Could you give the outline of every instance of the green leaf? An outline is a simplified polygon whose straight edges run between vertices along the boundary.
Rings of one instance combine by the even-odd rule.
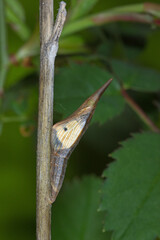
[[[83,38],[82,37],[77,35],[77,37],[75,34],[74,36],[70,36],[60,39],[59,45],[59,49],[58,53],[60,54],[64,54],[83,53],[87,51],[87,48],[85,47],[85,43]]]
[[[125,89],[132,89],[138,91],[151,92],[155,92],[160,90],[160,72],[150,69],[139,66],[133,65],[129,63],[116,60],[112,60],[111,63],[112,68],[114,73],[123,83]]]
[[[4,6],[4,2],[2,1],[0,1],[0,32],[1,30],[0,39],[0,92],[3,89],[6,76],[7,72],[8,64],[8,51],[7,46],[6,29],[5,19]]]
[[[11,1],[7,0],[6,3],[6,18],[8,23],[11,24],[12,28],[16,31],[21,38],[21,39],[25,40],[29,37],[30,33],[30,31],[26,24],[25,23],[24,11],[22,7],[18,1],[14,0]]]
[[[91,10],[99,0],[77,0],[76,6],[75,3],[73,5],[75,6],[71,13],[71,17],[70,18],[71,20],[79,18],[85,15],[89,12],[91,11]]]
[[[0,120],[0,136],[2,134],[3,124]]]
[[[103,9],[98,13],[92,15],[88,15],[82,18],[77,19],[77,15],[75,16],[76,20],[75,21],[68,21],[68,22],[64,27],[61,37],[64,36],[92,27],[106,24],[110,24],[112,22],[118,21],[122,21],[126,22],[131,21],[130,16],[134,18],[132,20],[136,22],[137,20],[145,23],[152,24],[156,23],[156,18],[154,18],[159,15],[159,11],[155,9],[158,7],[156,6],[151,6],[147,9],[145,5],[140,3],[141,4],[137,4],[120,6],[113,8],[104,11],[105,8]],[[77,11],[81,14],[81,10],[83,13],[83,8],[77,4],[77,8],[76,6]],[[155,17],[149,16],[151,15],[143,14],[145,12],[150,14],[151,12]],[[82,0],[81,2],[85,4],[86,4],[87,0]],[[95,0],[94,1],[90,0],[88,0],[90,4],[94,3]],[[97,4],[96,8],[97,6],[99,9],[99,5],[103,6],[102,5],[104,4]],[[74,17],[74,13],[71,13],[73,16]],[[157,24],[158,26],[158,21]],[[71,19],[72,20],[72,16]]]
[[[93,65],[85,64],[77,65],[79,64],[70,64],[72,65],[60,69],[58,74],[56,75],[55,88],[55,110],[60,113],[64,115],[64,117],[68,116],[72,113],[91,95],[109,79],[112,77],[110,73],[106,71],[99,67]],[[120,93],[120,88],[115,79],[114,80],[104,94],[100,100],[96,109],[95,116],[92,121],[98,121],[102,123],[118,114],[123,110],[124,106],[124,101]]]
[[[32,34],[28,40],[24,45],[20,47],[16,54],[16,56],[15,56],[17,60],[19,60],[23,59],[27,57],[38,55],[39,55],[40,50],[39,41],[39,30],[37,24]]]
[[[6,91],[4,100],[3,101],[1,105],[1,107],[0,122],[3,123],[18,122],[22,124],[29,124],[33,123],[36,113],[35,108],[36,110],[38,98],[37,94],[38,94],[37,88],[29,85],[28,87],[26,83],[25,88],[22,89],[21,87],[17,86],[16,85],[16,89],[14,88],[10,90]]]
[[[160,55],[160,48],[156,46],[159,46],[160,38],[160,33],[159,29],[156,30],[154,30],[149,36],[143,52],[141,54],[139,58],[139,61],[147,66],[155,68],[158,70],[160,70],[160,65],[158,60]]]
[[[77,3],[77,0],[71,0],[71,9],[75,7]]]
[[[6,4],[6,6],[10,8],[11,10],[12,8],[12,10],[16,15],[19,19],[24,20],[25,13],[23,8],[21,4],[20,4],[18,0],[14,0],[10,1],[11,0],[5,0]]]
[[[104,171],[104,175],[107,179],[103,187],[103,198],[101,206],[101,210],[107,210],[107,213],[105,221],[105,229],[113,231],[113,239],[116,240],[152,240],[156,238],[156,236],[160,236],[160,225],[159,227],[160,219],[160,166],[160,135],[155,133],[146,132],[146,133],[132,135],[134,137],[120,144],[123,146],[111,155],[116,161],[111,164],[108,169]]]
[[[53,222],[54,226],[53,237],[57,240],[72,240],[70,239],[79,240],[110,240],[108,233],[102,233],[102,227],[103,213],[97,211],[98,206],[99,202],[99,195],[98,191],[99,191],[101,185],[101,181],[97,177],[91,176],[89,177],[85,177],[81,180],[75,180],[71,183],[66,184],[56,201],[53,210]]]
[[[7,78],[5,84],[5,88],[7,88],[11,87],[17,83],[25,78],[25,77],[34,72],[35,69],[33,67],[29,67],[19,66],[11,65],[8,72]]]

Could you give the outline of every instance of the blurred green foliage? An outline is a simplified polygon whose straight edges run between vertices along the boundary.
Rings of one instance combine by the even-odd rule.
[[[76,179],[70,183],[66,184],[62,194],[59,196],[59,200],[55,204],[55,208],[53,211],[53,223],[54,221],[53,235],[57,240],[64,239],[64,240],[77,239],[94,239],[105,240],[110,239],[108,233],[102,233],[102,224],[104,216],[103,212],[98,212],[97,210],[99,203],[99,195],[98,191],[101,187],[101,183],[100,179],[94,176],[87,176],[89,177],[84,177],[80,180]],[[72,213],[71,210],[71,205],[72,207]]]
[[[112,238],[116,240],[121,239],[127,240],[129,239],[133,240],[136,238],[137,240],[146,239],[154,239],[160,235],[159,220],[160,222],[160,211],[158,206],[160,202],[160,190],[159,186],[160,182],[160,150],[159,146],[160,140],[160,134],[145,132],[140,134],[134,134],[133,138],[121,143],[122,147],[113,153],[112,156],[116,161],[110,165],[109,169],[104,172],[103,176],[107,177],[103,189],[103,200],[101,205],[101,209],[109,211],[108,212],[105,223],[105,228],[108,230],[116,230]]]
[[[160,41],[160,11],[159,0],[151,1],[147,4],[140,1],[126,0],[119,1],[93,0],[67,0],[67,20],[60,40],[58,55],[56,61],[55,83],[54,122],[60,120],[72,113],[82,102],[112,76],[114,80],[100,101],[98,105],[90,127],[69,160],[64,186],[57,199],[53,211],[53,239],[88,240],[93,239],[150,240],[160,237],[159,226],[159,213],[157,209],[160,203],[157,187],[152,189],[152,183],[159,183],[159,134],[146,132],[150,126],[146,125],[140,113],[126,104],[128,100],[121,93],[123,88],[145,113],[156,127],[160,127],[160,63],[159,59],[160,53],[159,45]],[[30,240],[35,239],[36,183],[36,141],[37,119],[39,64],[39,31],[38,26],[39,10],[38,1],[1,0],[0,5],[0,134],[0,150],[1,154],[0,169],[1,208],[0,221],[0,239]],[[104,184],[100,176],[107,166],[103,176],[108,177]],[[116,150],[122,140],[126,141],[122,143],[123,147],[110,155],[111,152]],[[58,9],[59,2],[55,0],[55,17]],[[99,207],[108,212],[96,212]],[[97,176],[81,177],[92,173]],[[142,204],[145,199],[147,195],[148,202]],[[117,160],[111,165],[113,158]],[[108,230],[102,234],[102,229]],[[133,132],[139,133],[131,136]]]

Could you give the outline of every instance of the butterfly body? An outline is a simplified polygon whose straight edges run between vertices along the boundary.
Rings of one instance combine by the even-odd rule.
[[[100,97],[108,86],[112,80],[110,80],[105,84],[90,97],[86,101],[70,116],[64,120],[55,124],[52,128],[51,139],[51,182],[52,192],[51,201],[54,202],[59,192],[63,182],[67,165],[67,161],[74,149],[85,132],[87,128],[95,110],[96,105]]]

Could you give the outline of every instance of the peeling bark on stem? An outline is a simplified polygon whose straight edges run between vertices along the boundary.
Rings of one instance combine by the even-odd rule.
[[[53,102],[54,80],[54,64],[58,49],[58,43],[61,32],[65,21],[66,15],[65,3],[61,1],[56,21],[53,27],[53,0],[40,0],[40,43],[41,47],[40,54],[40,76],[39,99],[38,128],[37,156],[37,192],[36,190],[37,198],[37,213],[36,217],[37,225],[36,223],[37,240],[51,240],[51,205],[50,198],[51,194],[50,173],[50,137],[51,129],[53,122]]]

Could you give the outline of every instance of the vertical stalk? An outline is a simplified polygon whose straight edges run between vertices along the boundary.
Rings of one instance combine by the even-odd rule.
[[[0,0],[0,96],[1,96],[3,92],[3,88],[6,75],[8,62],[7,46],[6,33],[5,16],[4,0]]]
[[[45,46],[47,43],[52,31],[53,25],[53,0],[40,0],[40,65],[39,100],[38,126],[38,130],[37,161],[37,207],[36,211],[37,229],[37,240],[51,240],[51,205],[49,201],[50,193],[50,181],[49,177],[50,167],[50,132],[53,119],[53,70],[52,73],[49,69],[49,63],[44,51]]]
[[[38,125],[38,130],[37,153],[37,212],[36,219],[37,223],[36,226],[37,236],[37,240],[51,240],[51,203],[50,199],[51,195],[50,172],[50,137],[51,129],[53,122],[53,103],[54,81],[54,64],[58,49],[58,43],[59,39],[64,23],[66,15],[65,4],[64,2],[61,2],[55,25],[53,27],[53,0],[40,0],[40,71],[39,102]]]

